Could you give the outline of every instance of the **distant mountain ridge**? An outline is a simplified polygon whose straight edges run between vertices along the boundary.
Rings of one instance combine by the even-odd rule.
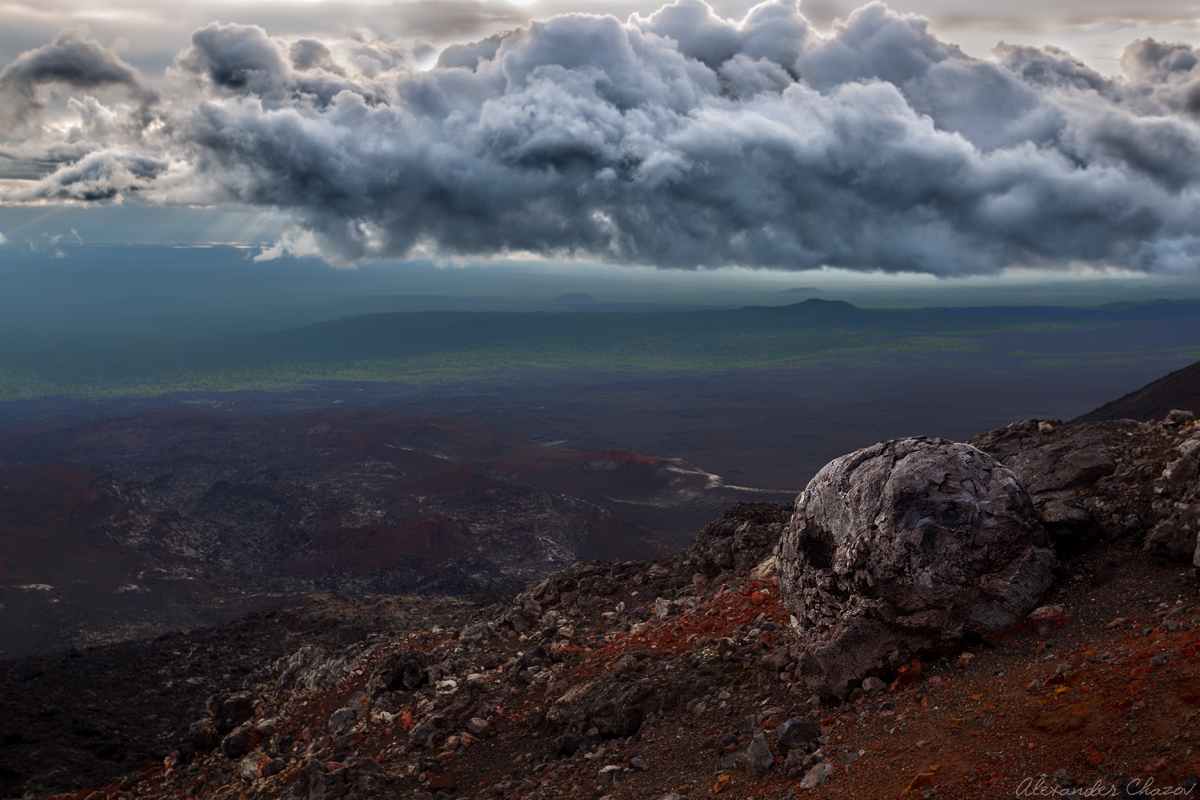
[[[599,310],[586,313],[421,311],[358,315],[253,337],[246,342],[247,357],[288,358],[303,352],[306,358],[407,358],[448,352],[508,349],[517,352],[565,353],[574,349],[611,356],[644,353],[665,356],[703,353],[718,361],[735,361],[765,348],[793,350],[795,355],[851,344],[856,336],[960,335],[1026,325],[1032,322],[1067,324],[1105,324],[1200,319],[1200,301],[1156,302],[1089,307],[1035,306],[935,307],[912,309],[863,309],[845,301],[814,298],[783,306],[747,306],[739,308],[660,311]],[[791,334],[802,334],[801,340],[780,339]]]
[[[75,347],[23,343],[21,336],[0,340],[0,400],[30,400],[57,396],[122,397],[190,391],[301,390],[318,382],[402,382],[417,386],[471,381],[501,384],[533,375],[611,372],[660,376],[663,372],[818,368],[903,359],[1009,369],[1014,358],[1019,365],[1041,365],[1065,358],[1071,362],[1154,361],[1167,371],[1192,358],[1181,354],[1200,320],[1200,303],[1194,301],[1123,304],[1093,308],[1060,307],[860,308],[844,301],[812,298],[792,305],[698,308],[603,302],[565,304],[562,311],[385,311],[362,314],[371,304],[342,304],[339,311],[350,315],[298,327],[277,327],[265,321],[257,333],[231,331],[214,338],[141,336],[119,342],[103,330],[92,331]]]

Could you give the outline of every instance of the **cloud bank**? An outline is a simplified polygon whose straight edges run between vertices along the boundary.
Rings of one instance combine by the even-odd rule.
[[[1083,263],[1159,272],[1196,271],[1200,253],[1200,55],[1189,46],[1142,40],[1127,47],[1119,80],[1100,75],[1059,49],[999,46],[992,61],[976,60],[930,34],[925,20],[872,4],[857,10],[829,36],[819,35],[792,2],[766,1],[737,21],[720,18],[701,0],[680,0],[647,17],[557,16],[511,33],[443,50],[432,70],[415,68],[433,53],[393,39],[283,40],[258,27],[215,23],[198,30],[161,80],[152,82],[95,42],[69,32],[0,70],[4,154],[58,165],[20,199],[96,201],[138,194],[148,202],[246,205],[279,209],[295,219],[295,230],[262,255],[317,254],[334,264],[419,255],[490,257],[523,254],[688,268],[734,265],[786,269],[827,266],[954,275],[994,273],[1007,267],[1055,267]],[[78,121],[66,127],[45,125],[48,92],[65,90]],[[98,89],[118,96],[102,103]]]

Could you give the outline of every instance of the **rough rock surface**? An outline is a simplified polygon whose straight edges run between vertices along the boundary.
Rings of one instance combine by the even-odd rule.
[[[988,453],[1012,470],[1029,493],[1051,540],[1061,548],[1077,551],[1100,539],[1114,540],[1137,537],[1150,554],[1193,560],[1200,528],[1200,432],[1190,411],[1174,411],[1158,423],[1143,423],[1127,420],[1070,425],[1044,420],[1026,420],[977,436],[969,443]]]
[[[791,516],[791,510],[788,506],[767,502],[737,503],[730,507],[717,519],[707,525],[695,538],[690,546],[677,557],[681,573],[692,573],[712,578],[727,570],[739,571],[752,569],[764,552],[768,552],[778,540]]]
[[[797,498],[794,515],[780,543],[781,592],[799,638],[794,653],[811,690],[825,697],[843,697],[867,675],[888,673],[916,654],[942,648],[968,634],[991,636],[1010,628],[1035,607],[1052,580],[1055,560],[1028,498],[1013,474],[977,448],[944,440],[916,437],[881,443],[832,461]]]

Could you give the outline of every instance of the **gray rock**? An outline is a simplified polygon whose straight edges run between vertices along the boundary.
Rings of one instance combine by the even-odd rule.
[[[719,763],[719,769],[724,770],[729,769],[741,761],[746,754],[746,749],[743,748],[730,753],[722,758]]]
[[[725,571],[748,571],[755,568],[757,559],[765,559],[777,542],[791,515],[791,507],[783,504],[759,502],[755,503],[738,503],[726,509],[721,517],[705,526],[689,546],[678,556],[679,572],[701,574],[713,578]]]
[[[231,695],[215,694],[209,697],[206,702],[206,708],[217,730],[222,733],[229,731],[251,718],[253,714],[253,696],[245,691]]]
[[[800,789],[811,789],[818,788],[824,785],[831,765],[827,762],[820,762],[809,770],[802,779],[800,785]]]
[[[760,667],[765,670],[773,672],[782,672],[792,661],[792,657],[790,652],[785,646],[779,646],[772,651],[762,656],[759,661]]]
[[[801,778],[807,770],[812,764],[813,758],[805,754],[803,750],[798,749],[788,752],[783,768],[788,778],[793,779]]]
[[[755,732],[751,744],[746,750],[744,759],[749,772],[756,779],[765,776],[775,765],[773,754],[763,732],[760,730]]]
[[[203,754],[211,751],[218,746],[222,738],[220,734],[210,721],[200,720],[191,725],[188,732],[188,741],[191,747],[197,752]]]
[[[444,728],[447,721],[444,714],[435,713],[420,722],[409,731],[411,741],[428,749],[433,747],[436,743],[445,739]]]
[[[330,715],[327,727],[329,732],[336,735],[348,731],[355,726],[358,720],[358,709],[351,707],[346,707],[337,710]]]
[[[1072,548],[1082,547],[1101,534],[1110,540],[1144,534],[1143,547],[1158,556],[1190,559],[1200,565],[1195,548],[1200,531],[1200,432],[1180,414],[1153,425],[1124,420],[1053,426],[1043,431],[1036,420],[1015,423],[973,438],[969,443],[987,452],[1013,471],[1029,494],[1051,540]]]
[[[873,696],[883,690],[887,685],[884,681],[877,677],[873,676],[869,676],[862,681],[862,688],[867,695]]]
[[[616,785],[623,770],[622,766],[616,765],[608,765],[599,770],[598,777],[598,781],[600,785]]]
[[[507,612],[500,618],[500,624],[508,624],[517,634],[528,632],[530,628],[528,622],[523,615],[514,609]]]
[[[1189,422],[1195,422],[1195,414],[1189,410],[1171,409],[1163,420],[1164,427],[1179,427]]]
[[[663,619],[670,616],[676,616],[679,612],[679,606],[674,602],[660,597],[655,600],[655,616],[660,619]]]
[[[372,671],[367,687],[367,694],[373,698],[388,692],[411,691],[427,683],[429,679],[428,674],[429,659],[426,654],[416,650],[392,651],[383,657]]]
[[[1051,540],[1075,548],[1085,545],[1101,533],[1100,521],[1091,508],[1080,499],[1080,492],[1093,488],[1099,480],[1111,475],[1117,470],[1118,448],[1114,441],[1120,434],[1123,423],[1105,422],[1082,425],[1059,425],[1040,430],[1038,420],[1025,420],[973,438],[969,443],[988,453],[1014,472],[1035,505],[1035,510]]]
[[[843,697],[869,673],[887,666],[896,667],[910,655],[948,647],[967,633],[986,637],[1009,629],[1033,609],[1051,582],[1055,560],[1029,499],[1012,472],[976,448],[939,439],[920,437],[883,442],[833,461],[821,470],[797,499],[794,515],[780,542],[781,600],[791,613],[798,640],[793,652],[810,689],[825,697]]]
[[[1122,429],[1121,423],[1094,423],[1086,425],[1067,425],[1055,427],[1047,432],[1038,432],[1038,420],[1025,420],[975,437],[968,443],[992,456],[1015,474],[1034,503],[1072,495],[1077,491],[1091,487],[1099,479],[1116,471],[1116,450],[1109,438]]]
[[[459,636],[459,641],[468,644],[476,645],[484,641],[490,640],[493,636],[492,629],[485,623],[481,622],[465,627]]]
[[[1100,527],[1088,507],[1078,500],[1053,498],[1035,504],[1036,512],[1052,541],[1061,542],[1075,547],[1082,546],[1096,538],[1100,531]]]
[[[817,741],[821,735],[821,727],[804,717],[794,717],[787,720],[780,726],[777,747],[782,755],[787,756],[794,750],[803,752],[817,749]]]
[[[478,738],[490,738],[494,733],[494,729],[491,723],[482,718],[474,717],[469,720],[466,726],[467,730],[474,736]]]
[[[237,728],[222,739],[220,747],[222,752],[227,758],[234,759],[240,758],[250,751],[252,747],[252,739],[251,732],[244,728]]]
[[[1200,534],[1200,439],[1188,438],[1173,453],[1177,457],[1165,466],[1160,477],[1165,502],[1160,504],[1162,518],[1153,525],[1145,540],[1144,547],[1147,551],[1170,557],[1189,556],[1195,558],[1197,538]]]

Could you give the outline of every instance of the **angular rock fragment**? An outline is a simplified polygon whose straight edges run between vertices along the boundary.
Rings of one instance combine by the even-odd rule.
[[[367,686],[367,693],[373,698],[387,692],[410,691],[428,682],[428,656],[417,650],[402,650],[390,653],[383,658],[373,670]]]
[[[234,759],[239,758],[249,752],[252,747],[252,737],[250,731],[243,728],[237,728],[225,737],[221,742],[221,748],[222,752],[227,758]]]
[[[477,717],[472,717],[467,724],[467,730],[474,736],[478,738],[488,738],[494,734],[494,729],[492,725],[488,720]]]
[[[827,762],[820,762],[809,770],[805,775],[801,781],[800,788],[805,789],[813,789],[823,786],[830,770],[830,764]]]
[[[350,707],[345,707],[335,711],[330,715],[327,726],[328,730],[331,734],[335,734],[343,733],[351,729],[357,723],[358,715],[357,709]]]
[[[1052,425],[1029,419],[975,437],[969,442],[1013,470],[1033,501],[1036,512],[1052,542],[1077,552],[1101,536],[1110,540],[1146,534],[1142,544],[1147,551],[1164,557],[1194,559],[1200,528],[1200,431],[1184,412],[1173,412],[1157,424],[1120,420],[1071,425]]]
[[[622,772],[622,767],[618,765],[609,765],[600,769],[598,775],[598,783],[603,786],[616,785]]]
[[[1099,508],[1081,501],[1080,494],[1117,470],[1118,449],[1112,440],[1120,435],[1122,424],[1115,422],[1092,423],[1085,425],[1054,425],[1043,429],[1044,421],[1026,420],[975,437],[969,443],[991,455],[1014,473],[1034,504],[1037,513],[1052,541],[1077,549],[1098,537],[1102,530]]]
[[[893,670],[913,654],[941,649],[969,634],[986,637],[1007,630],[1032,609],[1051,582],[1055,560],[1028,497],[1011,471],[972,446],[917,436],[881,443],[837,459],[823,468],[797,499],[793,517],[780,542],[781,593],[799,638],[795,654],[809,689],[827,697],[843,697],[870,674]]]
[[[777,745],[781,755],[788,756],[792,750],[798,750],[802,753],[818,748],[817,741],[821,735],[820,727],[805,717],[795,717],[785,721],[780,727]]]
[[[763,732],[760,730],[755,732],[754,736],[750,745],[746,750],[744,757],[747,769],[754,778],[760,778],[766,775],[775,765],[773,754]]]
[[[767,553],[778,539],[790,518],[790,508],[781,504],[760,502],[756,503],[738,503],[725,510],[721,517],[709,524],[697,535],[692,543],[679,557],[679,569],[714,578],[723,571],[738,571],[756,569],[765,565],[754,563],[760,554]]]
[[[465,644],[472,645],[477,645],[482,642],[491,639],[494,634],[492,630],[486,623],[481,622],[465,627],[459,636],[459,640]]]
[[[253,696],[245,691],[234,695],[215,694],[209,697],[206,703],[206,708],[217,730],[223,733],[231,730],[249,719],[253,713]]]

